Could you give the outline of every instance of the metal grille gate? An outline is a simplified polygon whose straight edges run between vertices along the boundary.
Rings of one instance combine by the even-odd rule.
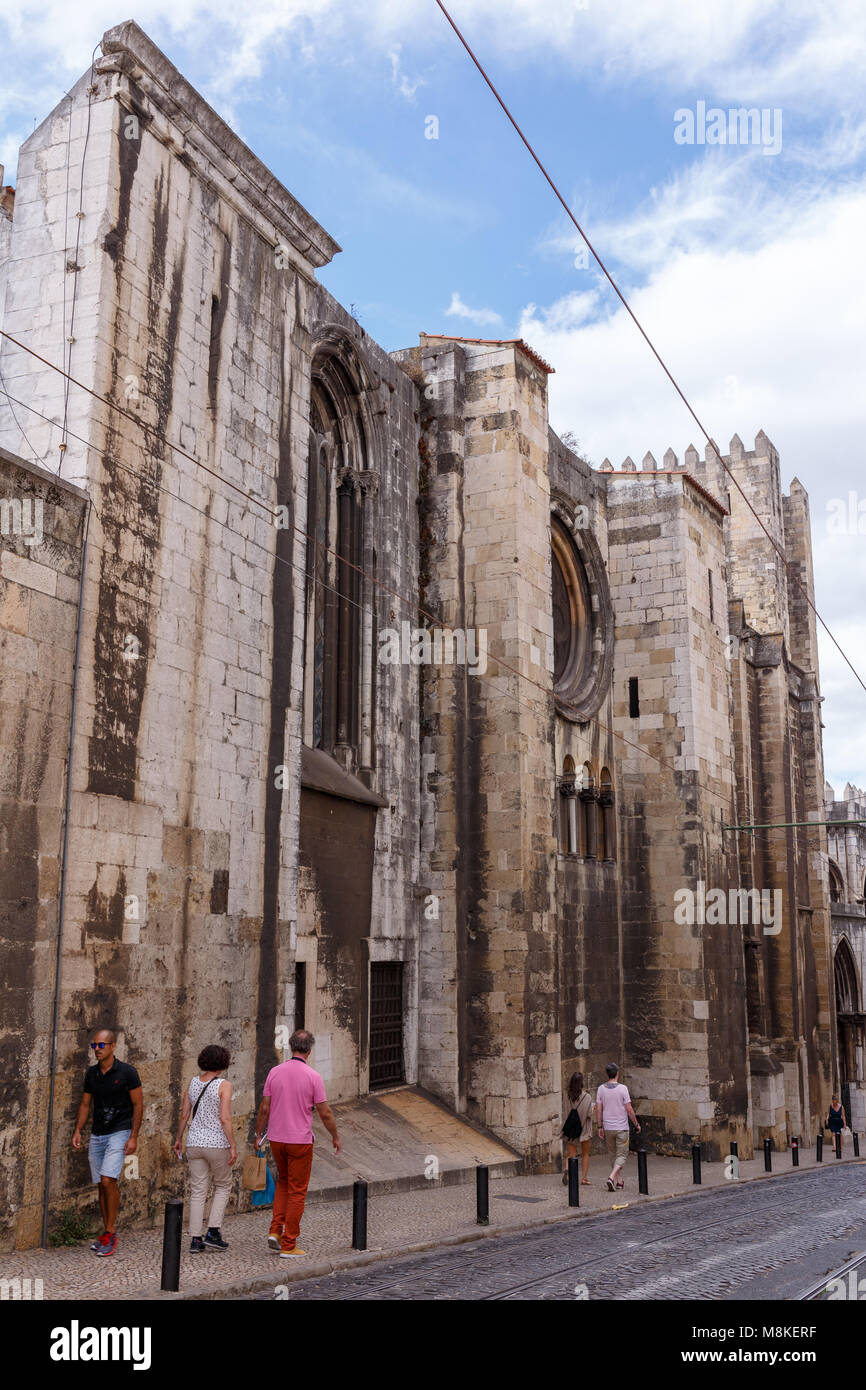
[[[403,1058],[403,963],[377,962],[370,965],[370,1090],[400,1084],[404,1081]]]

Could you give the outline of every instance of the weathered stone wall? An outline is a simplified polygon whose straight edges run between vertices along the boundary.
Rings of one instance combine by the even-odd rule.
[[[570,851],[566,824],[558,840],[556,889],[558,965],[556,990],[561,1038],[563,1109],[568,1105],[564,1094],[573,1071],[583,1072],[585,1085],[593,1090],[605,1077],[605,1065],[624,1056],[624,1022],[620,920],[621,854],[604,855],[598,834],[595,858],[586,857],[579,832],[574,849]],[[567,523],[570,514],[575,537],[583,541],[588,567],[595,581],[601,584],[608,569],[606,488],[604,480],[551,433],[550,440],[551,495]],[[620,822],[619,748],[613,733],[613,687],[609,678],[599,696],[597,713],[592,722],[582,722],[557,711],[555,726],[555,765],[560,779],[569,757],[578,773],[588,766],[598,822],[605,813],[598,801],[601,774],[606,768],[612,778],[613,808],[609,815],[616,832]],[[553,811],[576,820],[582,814],[581,789],[576,792],[573,812],[561,792],[551,798]],[[600,636],[613,654],[614,632],[600,613]]]
[[[427,469],[423,521],[426,540],[424,606],[449,626],[486,631],[489,655],[486,676],[455,667],[425,673],[423,762],[428,855],[425,880],[446,905],[438,931],[425,924],[421,968],[422,1023],[427,995],[446,1024],[441,1048],[432,1037],[422,1043],[422,1057],[432,1062],[431,1085],[538,1163],[549,1162],[560,1117],[560,1065],[555,989],[552,804],[554,780],[551,691],[552,641],[546,372],[515,344],[450,343],[422,336],[420,364],[428,388],[429,415],[423,441]]]
[[[416,387],[313,279],[337,247],[132,24],[106,35],[93,93],[83,80],[22,148],[5,325],[50,361],[62,358],[64,275],[78,276],[72,371],[115,408],[71,388],[68,425],[92,447],[70,440],[62,471],[86,483],[95,504],[85,589],[80,714],[76,732],[53,1172],[55,1207],[88,1183],[84,1156],[70,1157],[68,1139],[81,1085],[89,1030],[105,1021],[121,1030],[120,1053],[140,1069],[147,1107],[138,1154],[140,1178],[125,1187],[126,1218],[145,1215],[182,1176],[169,1153],[184,1082],[202,1045],[217,1039],[231,1049],[237,1130],[245,1134],[265,1072],[278,1059],[274,1034],[293,1022],[301,765],[307,465],[311,363],[319,342],[347,338],[371,395],[363,407],[380,418],[379,581],[399,593],[415,583]],[[365,712],[391,746],[375,770],[389,798],[394,833],[377,837],[372,936],[400,943],[411,935],[417,828],[417,706],[410,672],[400,669],[378,681],[377,707]],[[0,359],[9,386],[55,419],[63,412],[63,379],[7,345]],[[70,208],[75,207],[88,103],[90,110],[78,271],[66,272],[63,188],[70,120]],[[57,448],[49,426],[29,430],[36,448]],[[391,601],[383,587],[375,598],[377,621],[386,622]],[[2,438],[19,438],[13,419],[1,413]],[[332,982],[324,975],[317,984],[326,1000]]]
[[[745,1062],[745,985],[741,935],[736,927],[704,920],[698,905],[700,886],[726,890],[735,885],[721,828],[734,805],[729,696],[725,665],[724,550],[723,509],[676,469],[657,472],[645,465],[643,473],[607,473],[610,582],[617,622],[614,709],[614,728],[634,746],[621,746],[619,813],[621,817],[624,1054],[633,1096],[654,1142],[683,1152],[698,1138],[716,1155],[730,1137],[749,1151],[747,1072]],[[694,894],[694,912],[677,915],[679,889]],[[639,714],[630,711],[629,681],[636,678]],[[710,573],[715,591],[711,613]]]
[[[60,877],[75,644],[87,503],[83,493],[0,449],[0,954],[2,958],[0,1004],[3,1085],[0,1112],[0,1202],[6,1227],[22,1246],[37,1243],[40,1234],[48,1096],[47,1080],[52,1042]]]

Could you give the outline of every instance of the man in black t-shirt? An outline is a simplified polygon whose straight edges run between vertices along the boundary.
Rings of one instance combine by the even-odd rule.
[[[99,1204],[105,1231],[90,1247],[99,1256],[113,1255],[117,1248],[116,1221],[119,1205],[119,1178],[123,1169],[125,1157],[135,1153],[143,1109],[142,1087],[138,1072],[134,1067],[115,1058],[116,1033],[104,1028],[94,1035],[90,1045],[96,1061],[85,1073],[83,1093],[71,1142],[74,1149],[81,1149],[81,1129],[94,1105],[88,1153],[93,1181],[98,1185]]]

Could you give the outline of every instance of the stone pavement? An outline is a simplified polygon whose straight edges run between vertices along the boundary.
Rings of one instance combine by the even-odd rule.
[[[490,1179],[490,1226],[482,1229],[475,1224],[475,1185],[428,1184],[425,1189],[370,1196],[367,1252],[351,1250],[351,1201],[312,1197],[302,1222],[301,1243],[308,1256],[303,1260],[282,1260],[267,1250],[268,1210],[227,1217],[222,1228],[231,1248],[226,1252],[189,1255],[184,1237],[180,1294],[160,1294],[161,1232],[157,1230],[123,1232],[122,1212],[118,1255],[100,1261],[85,1246],[51,1251],[33,1250],[0,1255],[0,1279],[41,1278],[44,1299],[87,1299],[103,1297],[108,1289],[114,1299],[226,1298],[379,1260],[388,1255],[426,1250],[555,1222],[579,1220],[616,1211],[680,1194],[699,1193],[722,1186],[731,1188],[722,1163],[703,1164],[701,1188],[693,1186],[691,1161],[649,1156],[649,1196],[638,1195],[636,1158],[629,1156],[625,1193],[609,1194],[604,1185],[607,1168],[602,1155],[593,1155],[590,1188],[580,1187],[581,1209],[570,1210],[560,1175],[508,1176]],[[815,1167],[814,1148],[801,1152],[800,1170],[792,1169],[790,1152],[773,1154],[774,1176],[763,1174],[763,1157],[740,1163],[740,1182],[767,1181],[775,1186]],[[842,1163],[855,1164],[849,1139]],[[839,1163],[831,1154],[824,1166]]]

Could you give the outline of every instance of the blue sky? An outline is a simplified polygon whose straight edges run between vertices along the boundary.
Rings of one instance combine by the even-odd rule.
[[[785,487],[796,474],[810,493],[819,607],[866,680],[866,472],[863,441],[866,203],[866,10],[857,0],[593,0],[539,5],[533,0],[454,0],[451,10],[721,447],[736,430],[749,448],[762,427],[780,450]],[[18,144],[80,74],[105,28],[132,16],[345,249],[321,277],[343,304],[355,304],[364,328],[387,349],[413,345],[420,330],[471,336],[524,336],[551,364],[551,422],[576,433],[594,464],[703,443],[647,349],[593,269],[575,266],[576,235],[432,0],[371,0],[362,7],[337,0],[140,0],[131,14],[104,0],[24,2],[0,20],[6,82],[0,96],[0,158],[12,180]],[[847,780],[866,788],[866,696],[828,643],[821,644],[826,773],[839,792]],[[781,113],[781,150],[766,156],[760,146],[676,144],[675,111],[723,107],[751,106]],[[828,524],[832,504],[852,491],[863,506],[862,528],[834,534]],[[439,139],[425,139],[426,117],[438,118]]]

